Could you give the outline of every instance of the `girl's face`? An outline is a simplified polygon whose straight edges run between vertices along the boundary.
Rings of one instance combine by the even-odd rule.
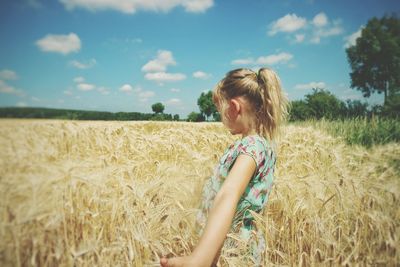
[[[232,99],[223,99],[219,94],[213,94],[213,101],[217,109],[220,114],[222,123],[230,132],[230,133],[234,135],[239,134],[248,134],[249,131],[248,122],[246,118],[245,113],[247,102],[243,97],[236,97]]]
[[[217,108],[221,115],[221,120],[225,127],[229,130],[231,134],[235,135],[236,134],[243,134],[244,130],[242,118],[243,118],[242,113],[243,109],[242,108],[242,103],[236,99],[231,99],[233,100],[229,100],[222,106],[224,107],[217,107]]]

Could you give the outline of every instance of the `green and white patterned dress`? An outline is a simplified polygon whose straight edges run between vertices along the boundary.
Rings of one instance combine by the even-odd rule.
[[[203,189],[203,197],[200,211],[197,216],[197,221],[203,229],[207,220],[208,214],[214,199],[221,187],[236,159],[241,154],[246,154],[253,158],[256,164],[256,170],[239,201],[237,208],[231,227],[231,232],[239,234],[242,240],[246,241],[255,265],[262,265],[262,259],[265,249],[264,233],[255,227],[254,218],[249,210],[260,213],[266,204],[273,185],[276,157],[275,150],[269,142],[264,138],[258,135],[251,135],[238,140],[227,148],[215,169],[212,176],[206,183]],[[226,240],[223,246],[230,245],[234,243],[227,244],[228,240]]]

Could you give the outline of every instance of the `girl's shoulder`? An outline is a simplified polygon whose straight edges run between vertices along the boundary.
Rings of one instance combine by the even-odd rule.
[[[252,157],[255,161],[257,166],[259,166],[260,162],[264,161],[265,158],[270,147],[268,142],[264,137],[257,135],[250,135],[241,139],[239,144],[237,147],[238,156],[240,154],[246,154]]]
[[[271,146],[270,142],[264,137],[259,135],[250,135],[241,139],[240,142],[241,145],[250,146],[255,146],[266,149]]]
[[[257,170],[265,162],[267,158],[273,157],[274,153],[267,139],[261,136],[257,135],[250,135],[243,138],[237,140],[227,148],[220,160],[220,164],[226,166],[230,167],[231,165],[240,154],[245,154],[253,158],[256,164]]]

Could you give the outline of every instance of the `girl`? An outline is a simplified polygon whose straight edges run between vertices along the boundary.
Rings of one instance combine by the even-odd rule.
[[[213,100],[221,116],[223,124],[228,128],[231,134],[241,134],[242,138],[234,143],[226,150],[208,183],[204,186],[202,207],[198,215],[198,222],[205,227],[198,244],[191,255],[183,257],[168,258],[161,258],[160,263],[162,267],[186,266],[190,267],[201,266],[216,266],[222,246],[229,231],[240,234],[241,238],[246,241],[255,265],[262,265],[262,254],[265,249],[265,241],[262,232],[256,229],[252,212],[260,213],[267,202],[272,185],[276,158],[276,149],[273,145],[273,140],[277,135],[279,126],[286,119],[287,113],[288,101],[282,90],[278,76],[275,72],[267,68],[262,68],[257,72],[247,69],[237,69],[229,72],[218,84],[213,92]]]

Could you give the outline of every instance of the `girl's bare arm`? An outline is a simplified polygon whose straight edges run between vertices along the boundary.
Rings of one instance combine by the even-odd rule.
[[[216,197],[210,211],[206,226],[197,246],[191,255],[185,257],[181,257],[161,260],[161,265],[164,266],[211,266],[215,256],[222,245],[230,228],[236,209],[238,202],[254,173],[256,166],[255,162],[249,155],[239,155]]]

